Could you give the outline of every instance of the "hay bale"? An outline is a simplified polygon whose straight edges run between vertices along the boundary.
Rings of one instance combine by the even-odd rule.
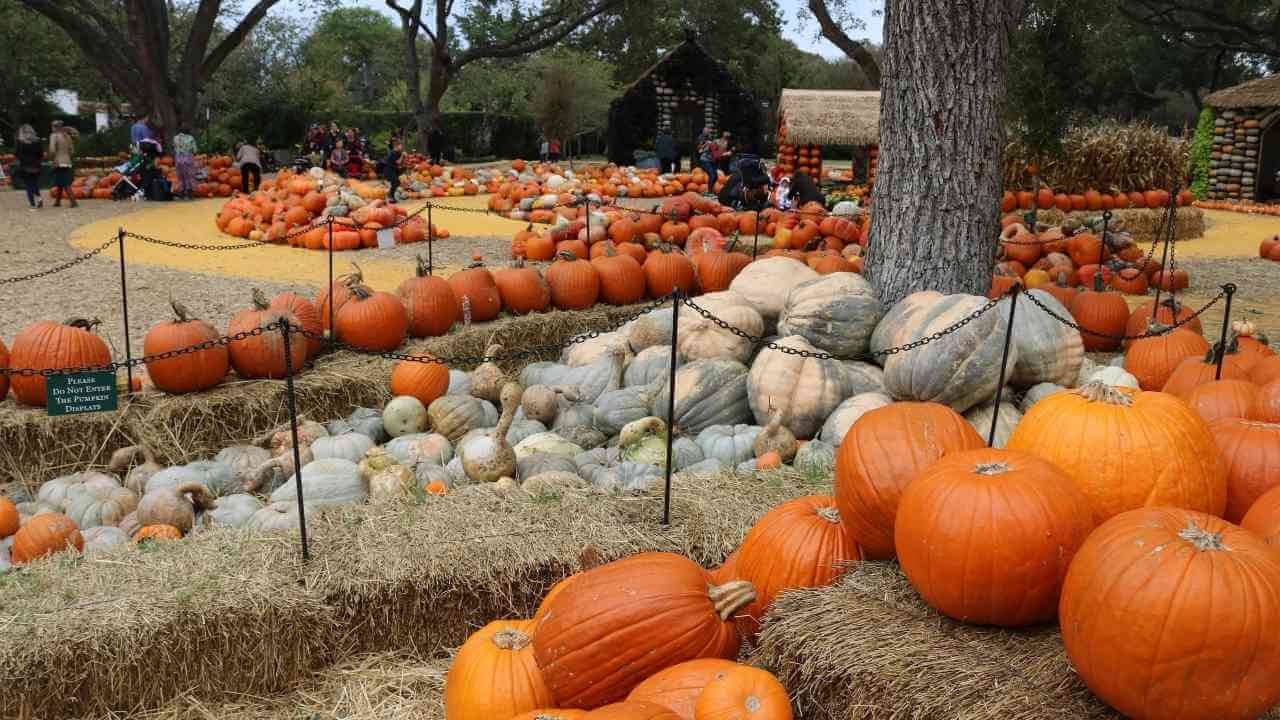
[[[101,459],[93,462],[105,462],[115,450],[133,444],[130,421],[140,410],[122,399],[120,411],[50,417],[43,408],[27,408],[19,406],[12,400],[0,404],[0,478],[23,483],[32,494],[44,482],[60,475],[85,469],[88,459]]]
[[[1113,221],[1122,221],[1124,231],[1129,232],[1136,243],[1148,243],[1155,239],[1156,232],[1163,226],[1166,213],[1164,209],[1156,210],[1141,208],[1129,208],[1113,211]],[[1182,207],[1177,209],[1175,217],[1175,241],[1191,240],[1204,236],[1205,224],[1203,210],[1193,207]],[[1083,223],[1101,217],[1101,211],[1074,211],[1066,213],[1056,209],[1049,209],[1038,212],[1038,222],[1053,225],[1060,225],[1068,218],[1073,218]]]
[[[1071,668],[1056,627],[1016,630],[971,626],[946,618],[924,605],[895,563],[866,562],[854,567],[837,586],[783,593],[769,613],[753,660],[772,670],[789,690],[801,717],[816,720],[946,719],[985,720],[1072,720],[1122,717],[1094,696]],[[1267,718],[1280,717],[1274,710]]]
[[[677,551],[707,565],[718,564],[761,514],[785,499],[830,490],[793,474],[770,473],[765,476],[681,476],[673,482],[671,526],[659,525],[662,496],[616,497],[574,492],[558,498],[501,499],[485,486],[416,501],[330,509],[308,519],[313,560],[300,563],[296,534],[218,530],[146,549],[125,548],[99,559],[58,558],[36,564],[0,585],[0,672],[9,691],[0,695],[0,716],[54,718],[161,708],[179,696],[214,702],[232,695],[263,695],[296,686],[315,671],[363,653],[406,652],[424,659],[441,655],[487,621],[530,615],[549,586],[578,569],[581,550],[591,545],[605,561],[648,550]]]

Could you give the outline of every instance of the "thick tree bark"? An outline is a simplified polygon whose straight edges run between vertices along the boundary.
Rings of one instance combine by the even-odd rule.
[[[859,66],[873,89],[881,87],[881,69],[875,58],[863,44],[851,38],[830,14],[826,0],[808,0],[808,6],[818,23],[824,37],[842,51],[848,58]]]
[[[990,285],[998,237],[1004,133],[1000,120],[1006,93],[1010,34],[1019,17],[1023,0],[887,0],[885,20],[885,44],[880,117],[880,161],[873,193],[873,210],[867,275],[885,303],[894,303],[912,292],[928,289],[949,293],[984,294]]]

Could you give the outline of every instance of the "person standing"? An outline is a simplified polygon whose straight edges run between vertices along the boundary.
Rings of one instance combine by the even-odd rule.
[[[189,128],[183,126],[174,138],[173,147],[175,158],[175,168],[179,183],[178,196],[193,200],[197,182],[197,171],[194,156],[198,151],[196,140],[191,134]]]
[[[387,198],[389,203],[396,203],[396,193],[400,187],[400,172],[403,161],[403,144],[401,140],[397,139],[392,141],[390,149],[383,163],[385,176],[390,185]]]
[[[43,207],[43,200],[40,193],[39,184],[39,178],[44,152],[40,139],[31,125],[25,124],[18,129],[15,141],[16,158],[18,167],[18,175],[22,181],[28,198],[30,209],[34,210]]]
[[[149,123],[150,119],[148,115],[144,115],[137,120],[130,128],[130,141],[131,145],[135,150],[139,147],[141,142],[146,139],[155,139],[155,134]]]
[[[548,158],[551,163],[558,163],[561,155],[561,144],[559,139],[552,137],[548,143]]]
[[[54,176],[53,185],[58,191],[54,206],[60,206],[63,196],[68,199],[70,208],[78,207],[78,204],[71,190],[73,171],[74,141],[70,132],[59,119],[52,122],[52,130],[49,143],[49,156],[54,168]]]
[[[329,156],[329,169],[341,176],[345,177],[349,158],[349,154],[342,139],[337,139],[335,145]]]
[[[544,135],[540,141],[539,154],[540,158],[540,162],[544,164],[548,162],[549,154],[549,143],[546,137]]]
[[[730,172],[730,164],[733,159],[733,147],[729,132],[725,131],[717,142],[717,161],[718,169],[727,176]]]
[[[447,140],[443,130],[437,125],[429,134],[428,140],[429,144],[429,151],[432,163],[439,165],[445,158],[445,147]]]
[[[675,142],[669,128],[664,125],[659,131],[655,140],[655,151],[660,163],[660,172],[665,174],[674,172],[675,148]]]
[[[717,147],[711,126],[706,126],[698,138],[696,148],[698,163],[707,175],[708,179],[708,190],[712,189],[717,178],[717,169],[715,161],[715,154]]]
[[[261,159],[258,147],[248,142],[242,142],[237,149],[236,164],[241,174],[241,188],[243,193],[247,194],[258,188],[261,183]],[[249,181],[252,176],[252,183]]]

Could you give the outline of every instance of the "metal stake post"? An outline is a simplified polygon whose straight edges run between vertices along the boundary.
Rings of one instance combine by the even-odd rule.
[[[753,260],[756,259],[758,250],[759,224],[760,222],[760,211],[757,209],[755,213],[754,234],[753,239],[753,252],[752,254]]]
[[[1168,207],[1166,224],[1156,230],[1165,234],[1161,268],[1161,280],[1155,283],[1155,293],[1150,321],[1156,322],[1160,305],[1161,285],[1165,278],[1169,278],[1171,270],[1167,266],[1170,247],[1172,240],[1172,233],[1176,220],[1176,196],[1180,189],[1176,184],[1170,196],[1170,202]],[[1176,312],[1171,312],[1171,322],[1176,322]],[[1170,291],[1172,294],[1172,282]]]
[[[331,215],[327,220],[328,230],[328,291],[326,296],[328,301],[328,319],[329,335],[331,344],[336,342],[337,338],[335,319],[336,294],[334,287],[334,255],[333,219]]]
[[[1220,337],[1220,341],[1216,349],[1216,361],[1215,380],[1220,380],[1223,366],[1227,349],[1226,343],[1230,324],[1230,317],[1233,295],[1236,290],[1236,286],[1232,283],[1228,283],[1223,286],[1226,297],[1226,301],[1222,326]]]
[[[433,204],[429,201],[427,205],[427,217],[428,229],[427,233],[428,245],[428,271],[429,275],[433,274],[433,253],[434,227],[432,217]]]
[[[677,359],[678,318],[681,300],[680,290],[678,285],[671,294],[673,314],[669,383],[668,390],[666,466],[662,525],[670,525],[670,507],[673,443],[673,438],[675,430],[674,415],[676,381]]]
[[[310,558],[306,526],[305,511],[299,443],[300,443],[291,353],[291,329],[286,319],[280,319],[279,324],[283,339],[286,375],[286,394],[291,426],[296,489],[303,560],[307,562]]]
[[[123,331],[126,360],[127,385],[126,394],[132,394],[132,359],[130,341],[129,320],[125,250],[126,232],[122,226],[118,231],[118,237],[120,269],[120,280],[122,304],[123,326]]]
[[[588,245],[592,244],[591,235],[591,227],[590,223],[591,215],[591,204],[589,194],[584,193],[583,200],[586,209],[585,216],[585,227]]]
[[[998,385],[994,401],[993,416],[988,437],[988,446],[994,447],[995,437],[998,421],[1009,356],[1014,329],[1014,320],[1017,300],[1020,293],[1021,285],[1015,284],[1011,289],[1009,294],[1010,308],[1003,351]]]

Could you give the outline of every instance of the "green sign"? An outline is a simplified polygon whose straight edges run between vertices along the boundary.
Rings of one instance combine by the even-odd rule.
[[[46,405],[48,415],[53,416],[98,412],[113,411],[117,409],[118,391],[115,372],[90,372],[88,373],[52,375],[46,378]]]

